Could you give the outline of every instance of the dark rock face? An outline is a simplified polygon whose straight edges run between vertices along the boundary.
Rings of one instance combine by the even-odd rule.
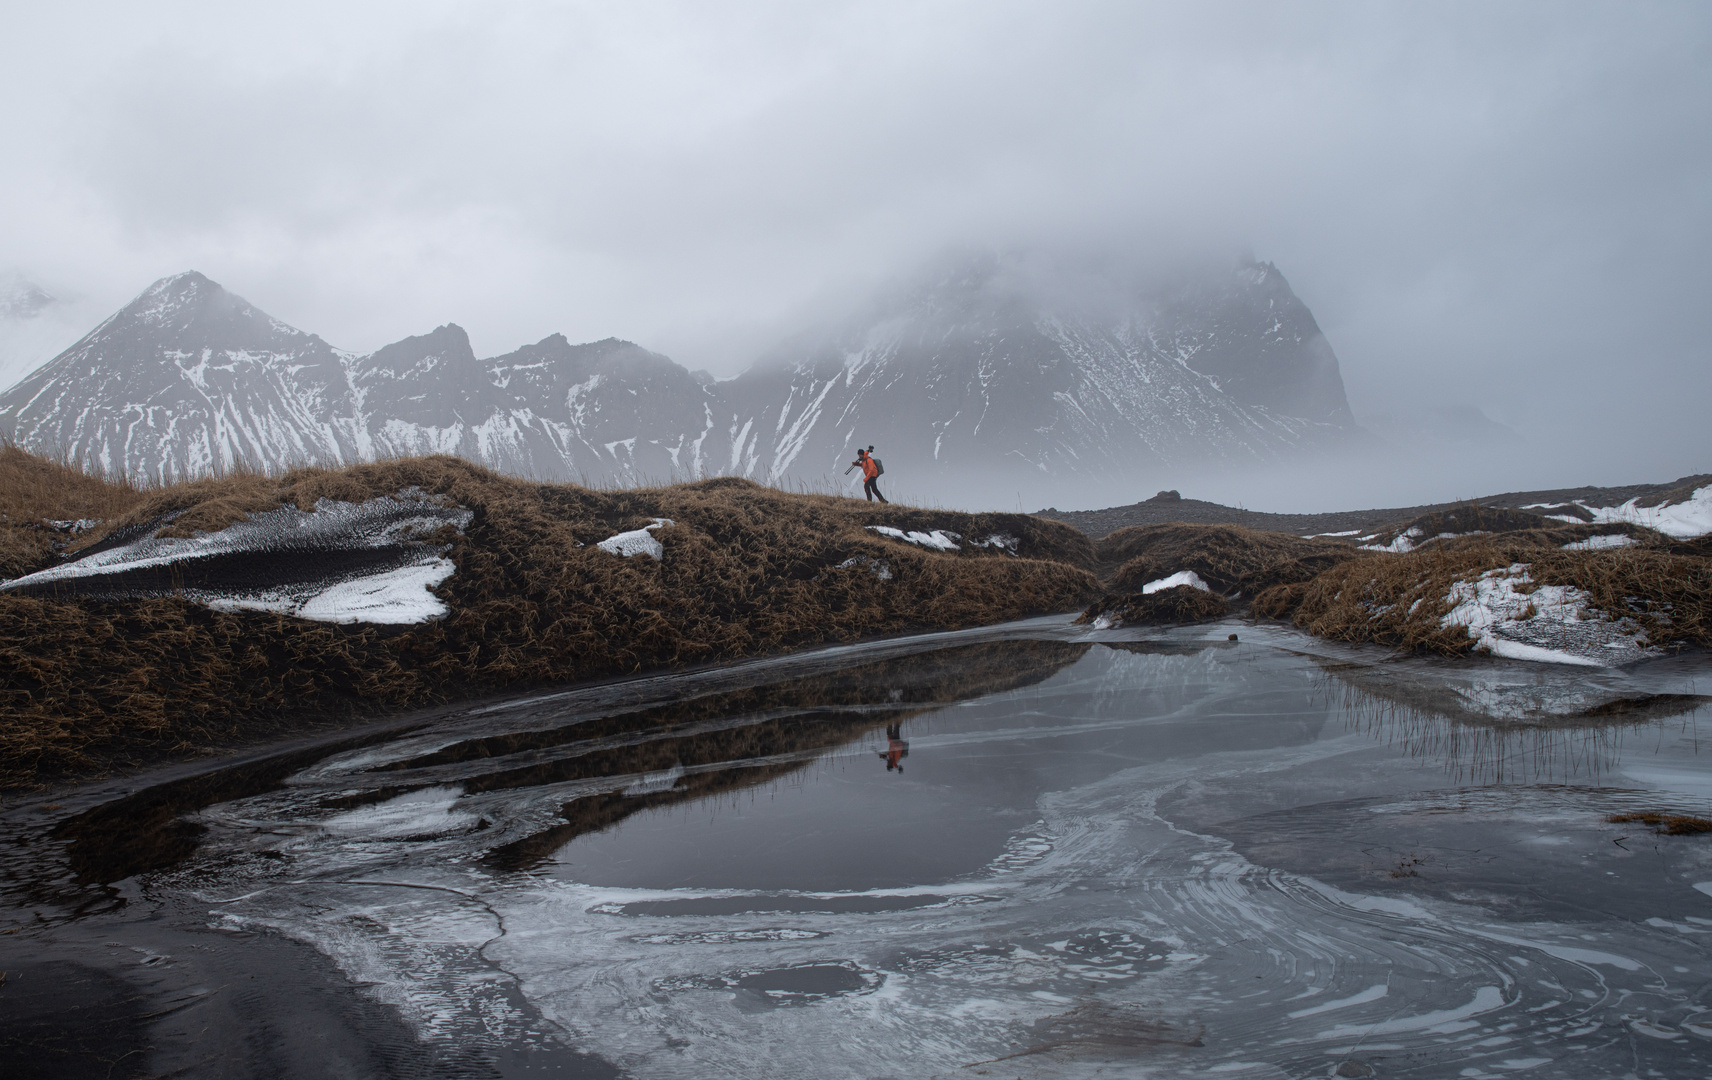
[[[196,272],[164,279],[88,336],[0,397],[0,430],[27,448],[71,456],[114,470],[165,481],[236,465],[271,469],[303,461],[346,462],[381,455],[453,453],[504,471],[542,478],[625,484],[732,474],[774,483],[838,476],[858,446],[875,445],[916,482],[950,487],[961,478],[1018,472],[1040,479],[1120,479],[1142,464],[1267,461],[1336,441],[1353,429],[1335,357],[1309,312],[1271,265],[1250,263],[1170,291],[1122,294],[1094,306],[1022,284],[1006,258],[985,257],[891,297],[845,323],[789,342],[737,378],[720,383],[630,343],[612,339],[574,346],[558,334],[504,356],[479,360],[455,323],[357,357],[276,321]]]

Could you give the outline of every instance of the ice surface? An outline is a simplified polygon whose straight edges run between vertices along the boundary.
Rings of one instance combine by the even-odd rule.
[[[919,546],[946,552],[958,550],[956,540],[961,538],[958,534],[942,530],[934,530],[930,532],[908,531],[886,526],[866,526],[871,531]]]
[[[652,534],[653,530],[673,525],[674,521],[656,517],[651,524],[641,529],[620,533],[598,543],[597,547],[614,555],[629,557],[641,554],[647,555],[658,561],[663,561],[664,547]]]
[[[1188,586],[1205,591],[1211,591],[1210,586],[1193,571],[1180,571],[1167,577],[1150,581],[1143,585],[1142,594],[1151,594],[1158,591],[1183,586]]]
[[[1461,774],[1463,717],[1422,742],[1418,719],[1349,707],[1350,671],[1431,686],[1470,675],[1524,687],[1571,674],[1487,661],[1477,666],[1406,660],[1262,627],[1226,643],[1227,625],[1155,634],[1056,625],[1014,640],[970,634],[862,645],[719,671],[658,677],[458,716],[384,744],[337,753],[277,783],[184,812],[207,831],[194,857],[134,887],[232,929],[267,930],[313,944],[436,1047],[504,1047],[544,1029],[640,1078],[863,1077],[1324,1076],[1353,1056],[1422,1078],[1489,1074],[1538,1060],[1568,1063],[1551,1076],[1707,1075],[1712,1018],[1699,999],[1712,968],[1691,929],[1712,926],[1712,851],[1606,823],[1607,813],[1660,801],[1647,769],[1676,770],[1672,793],[1712,783],[1692,722],[1604,721],[1590,756],[1482,786]],[[1576,685],[1621,698],[1689,692],[1707,665],[1671,657],[1662,672],[1576,672]],[[971,672],[1029,666],[1034,679],[965,686]],[[881,765],[894,725],[911,744],[905,774]],[[654,725],[609,726],[615,710],[666,708]],[[491,853],[538,840],[531,865],[501,866]],[[805,747],[803,739],[842,722],[848,735]],[[946,684],[921,676],[940,654]]]

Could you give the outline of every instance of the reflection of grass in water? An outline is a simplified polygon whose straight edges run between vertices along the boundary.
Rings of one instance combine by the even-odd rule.
[[[1316,689],[1349,726],[1402,749],[1412,758],[1437,758],[1456,782],[1480,784],[1557,783],[1598,778],[1613,767],[1622,753],[1624,734],[1651,726],[1663,734],[1665,721],[1677,717],[1691,731],[1696,712],[1709,700],[1701,695],[1644,695],[1608,701],[1569,715],[1521,720],[1487,716],[1469,708],[1448,688],[1424,686],[1366,666],[1319,662],[1322,671]]]

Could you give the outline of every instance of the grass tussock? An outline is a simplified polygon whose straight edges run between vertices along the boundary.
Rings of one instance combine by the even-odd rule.
[[[1256,596],[1253,609],[1257,615],[1289,621],[1317,636],[1447,654],[1466,653],[1473,645],[1465,627],[1441,625],[1453,605],[1446,600],[1456,582],[1476,580],[1485,572],[1525,563],[1533,585],[1570,586],[1586,593],[1588,606],[1614,619],[1634,619],[1653,645],[1712,644],[1712,559],[1676,553],[1665,543],[1597,551],[1565,551],[1556,546],[1541,546],[1531,536],[1468,537],[1403,554],[1369,553],[1330,568],[1309,581],[1275,585]]]
[[[429,457],[330,470],[300,469],[275,477],[239,475],[141,492],[111,491],[106,524],[85,542],[121,529],[148,529],[170,513],[174,532],[217,529],[253,513],[289,504],[308,510],[321,498],[358,502],[413,487],[455,501],[475,515],[463,536],[447,535],[457,572],[437,591],[451,611],[440,621],[402,628],[316,623],[271,614],[215,612],[177,597],[111,602],[0,595],[0,785],[11,786],[244,740],[303,726],[434,704],[470,695],[735,658],[885,634],[972,626],[1079,607],[1097,592],[1092,544],[1069,525],[1015,514],[960,514],[787,493],[729,477],[644,490],[610,491],[518,481],[451,457]],[[948,529],[972,538],[1016,536],[1018,558],[991,547],[940,554],[881,537],[863,527],[884,524],[910,530]],[[677,523],[657,531],[665,559],[619,558],[595,547],[598,542],[660,516]]]
[[[115,483],[91,476],[77,469],[40,458],[8,445],[0,445],[0,579],[19,576],[49,563],[58,552],[78,542],[74,532],[53,526],[55,521],[110,520],[127,513],[143,499],[141,492],[127,483]]]
[[[1610,824],[1639,823],[1653,827],[1656,833],[1671,835],[1690,835],[1712,833],[1712,821],[1704,817],[1664,812],[1634,812],[1609,815],[1606,819]]]
[[[1102,568],[1116,568],[1109,583],[1114,592],[1138,592],[1144,584],[1183,570],[1193,571],[1217,592],[1250,595],[1280,583],[1305,581],[1356,553],[1352,545],[1334,540],[1306,539],[1289,534],[1261,531],[1238,526],[1175,523],[1122,528],[1100,540],[1095,554]]]
[[[1108,594],[1088,607],[1078,622],[1090,623],[1104,615],[1110,616],[1126,625],[1180,625],[1221,619],[1229,613],[1229,602],[1218,593],[1185,585],[1156,590],[1152,593]]]

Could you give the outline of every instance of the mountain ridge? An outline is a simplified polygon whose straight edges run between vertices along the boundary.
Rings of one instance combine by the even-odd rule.
[[[574,345],[559,333],[498,356],[479,358],[455,321],[359,355],[275,319],[195,270],[162,278],[64,352],[0,395],[0,429],[26,449],[65,454],[107,470],[163,482],[234,467],[275,468],[312,460],[341,464],[383,456],[452,453],[506,472],[548,479],[627,484],[730,473],[776,484],[836,476],[857,446],[878,442],[920,478],[948,487],[991,473],[1117,482],[1147,463],[1275,461],[1355,432],[1334,353],[1310,313],[1271,264],[1250,262],[1160,295],[1122,294],[1098,308],[1033,289],[1002,256],[973,260],[926,286],[900,290],[839,323],[786,340],[733,379],[716,380],[621,338]]]

